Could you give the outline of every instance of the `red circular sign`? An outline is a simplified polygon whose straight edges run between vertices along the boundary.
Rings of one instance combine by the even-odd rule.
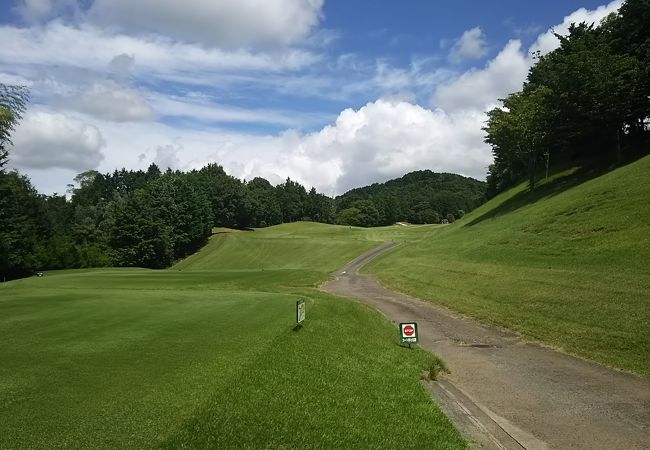
[[[413,335],[415,331],[414,327],[411,325],[407,325],[403,327],[403,332],[405,336],[409,337]]]

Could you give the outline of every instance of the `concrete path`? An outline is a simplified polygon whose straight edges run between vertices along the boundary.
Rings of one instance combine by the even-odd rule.
[[[574,357],[524,340],[514,333],[481,324],[442,307],[384,288],[370,276],[357,274],[357,270],[378,255],[395,246],[389,242],[359,257],[336,273],[334,279],[325,283],[321,288],[326,292],[359,300],[376,308],[394,322],[417,321],[421,347],[441,357],[452,372],[440,381],[427,386],[456,426],[479,448],[524,449],[650,449],[650,381]]]

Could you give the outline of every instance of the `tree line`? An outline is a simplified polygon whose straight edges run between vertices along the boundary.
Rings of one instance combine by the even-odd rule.
[[[527,178],[532,191],[541,173],[547,176],[550,166],[576,161],[589,162],[608,160],[620,161],[630,154],[647,151],[649,140],[650,122],[650,0],[626,0],[617,13],[611,14],[598,25],[583,23],[570,25],[568,36],[556,35],[561,44],[557,49],[545,55],[535,54],[536,64],[530,69],[522,89],[501,100],[503,106],[488,112],[485,141],[491,145],[495,161],[489,168],[488,189],[490,197]]]
[[[302,220],[370,227],[405,221],[416,223],[439,223],[443,218],[451,221],[480,204],[484,197],[485,183],[453,174],[436,174],[429,171],[414,172],[400,179],[355,190],[333,199],[290,179],[276,186],[261,177],[243,181],[229,175],[217,163],[187,172],[167,170],[163,173],[154,163],[146,170],[119,170],[104,174],[91,170],[79,174],[68,188],[68,195],[44,195],[37,192],[27,177],[15,171],[0,171],[0,275],[10,279],[32,273],[37,270],[109,266],[163,268],[193,253],[206,243],[214,227],[249,229]]]
[[[111,266],[162,268],[170,266],[174,261],[193,253],[206,243],[214,227],[246,228],[267,226],[299,220],[334,222],[333,200],[290,179],[274,187],[262,177],[246,182],[228,175],[221,166],[213,164],[187,172],[169,170],[162,172],[154,163],[146,171],[120,170],[105,174],[89,170],[75,177],[75,184],[69,186],[69,195],[42,195],[36,191],[27,177],[16,172],[0,172],[0,188],[2,195],[0,202],[0,274],[12,278],[30,273],[35,270]]]
[[[444,173],[435,173],[429,170],[412,172],[400,178],[352,190],[336,198],[337,223],[364,227],[389,225],[398,222],[407,222],[417,224],[451,222],[480,205],[485,199],[486,186],[484,182],[454,174]]]

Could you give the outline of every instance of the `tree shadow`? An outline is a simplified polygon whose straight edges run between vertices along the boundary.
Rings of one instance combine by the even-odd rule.
[[[232,228],[232,230],[226,231],[212,231],[210,236],[214,236],[224,234],[228,234],[232,233],[232,231],[250,231],[250,232],[255,231],[255,229],[247,227],[244,227],[240,228]]]
[[[646,153],[626,160],[619,163],[606,162],[575,164],[573,166],[580,166],[574,171],[570,172],[563,176],[552,178],[547,182],[542,179],[534,191],[527,189],[516,194],[499,205],[480,216],[463,225],[464,226],[474,226],[486,220],[498,217],[513,212],[522,207],[528,205],[533,204],[541,200],[552,197],[595,178],[599,177],[613,170],[630,164],[648,155]],[[564,167],[554,171],[557,173],[566,171],[570,167]]]

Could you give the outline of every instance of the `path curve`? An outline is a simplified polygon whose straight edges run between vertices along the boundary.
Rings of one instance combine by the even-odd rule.
[[[395,247],[395,243],[386,243],[362,255],[335,273],[333,278],[320,288],[326,292],[359,300],[378,309],[394,322],[417,320],[421,347],[438,355],[444,360],[452,373],[429,387],[447,414],[467,437],[485,448],[632,449],[650,449],[650,381],[593,363],[526,341],[512,332],[482,324],[437,305],[384,288],[371,276],[356,273],[360,268],[379,255]]]

